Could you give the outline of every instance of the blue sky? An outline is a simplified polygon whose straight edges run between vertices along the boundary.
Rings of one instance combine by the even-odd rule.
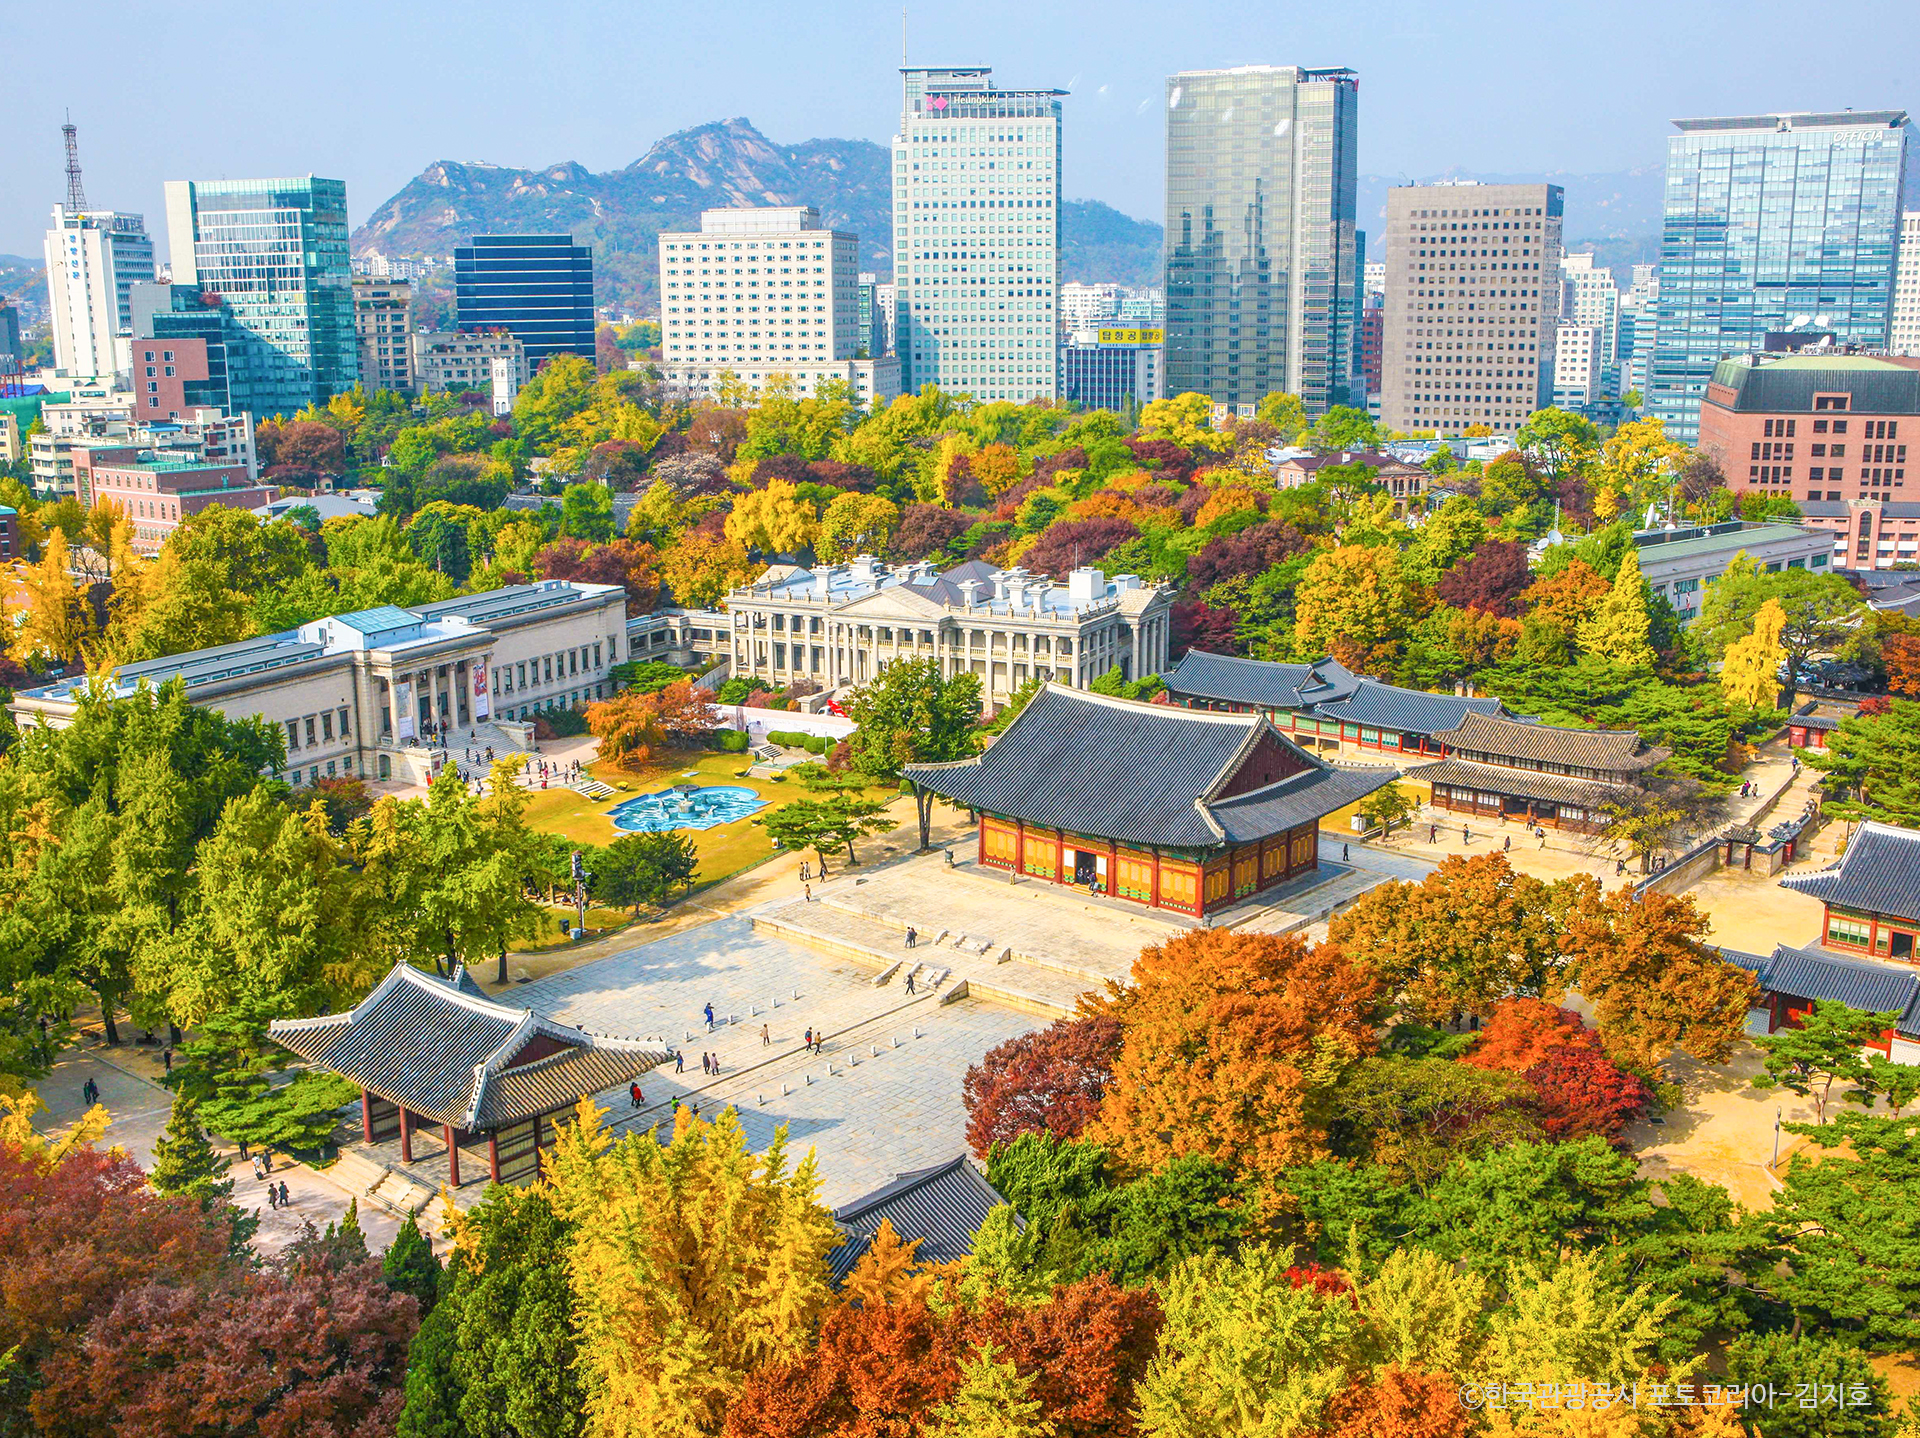
[[[902,12],[890,3],[496,3],[426,6],[346,0],[292,7],[95,0],[82,8],[20,4],[8,16],[8,143],[0,154],[0,250],[37,255],[48,208],[64,195],[59,126],[68,107],[78,125],[91,204],[145,212],[158,234],[164,179],[317,173],[346,179],[354,223],[433,159],[484,160],[526,168],[575,159],[596,170],[627,165],[663,134],[710,120],[744,115],[776,141],[844,135],[886,141],[897,111]],[[1072,4],[972,0],[909,7],[908,55],[912,64],[991,64],[1003,85],[1069,87],[1065,191],[1157,219],[1161,194],[1163,77],[1174,70],[1255,63],[1351,66],[1361,74],[1361,170],[1368,173],[1607,171],[1660,162],[1671,117],[1788,109],[1916,107],[1920,6],[1912,0],[1561,3],[1512,0],[1453,5],[1404,0],[1361,6],[1119,0]]]

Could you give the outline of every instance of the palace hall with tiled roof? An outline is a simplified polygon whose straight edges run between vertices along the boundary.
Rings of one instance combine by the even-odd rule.
[[[1411,771],[1409,777],[1430,783],[1434,808],[1559,828],[1592,831],[1605,826],[1607,806],[1629,802],[1644,789],[1646,773],[1669,756],[1669,750],[1644,746],[1637,731],[1594,730],[1556,727],[1497,715],[1469,713],[1453,728],[1432,735],[1449,757]]]
[[[979,861],[983,865],[1200,917],[1318,867],[1318,822],[1397,778],[1391,768],[1364,772],[1336,769],[1291,743],[1264,714],[1213,713],[1108,697],[1051,684],[1041,689],[983,755],[953,763],[908,765],[904,776],[923,789],[980,814]]]
[[[455,1186],[459,1186],[459,1149],[482,1137],[487,1142],[489,1174],[495,1181],[532,1176],[539,1153],[580,1099],[625,1084],[671,1058],[664,1040],[641,1041],[596,1035],[490,999],[462,968],[445,980],[402,962],[349,1012],[270,1023],[269,1036],[308,1061],[347,1078],[362,1089],[362,1137],[370,1145],[398,1135],[404,1162],[413,1162],[413,1140],[438,1128]]]

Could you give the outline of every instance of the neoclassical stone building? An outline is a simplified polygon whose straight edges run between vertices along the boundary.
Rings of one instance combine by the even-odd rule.
[[[1002,570],[977,559],[941,573],[925,562],[894,568],[865,555],[847,564],[816,567],[776,566],[748,587],[729,593],[731,674],[783,685],[803,679],[827,689],[865,684],[896,659],[938,659],[943,674],[974,673],[990,706],[1002,702],[1031,678],[1082,688],[1117,665],[1129,680],[1159,673],[1168,666],[1172,592],[1125,574],[1109,578],[1096,568],[1078,568],[1062,583],[1017,567]]]
[[[619,587],[554,580],[490,591],[406,609],[390,606],[322,618],[290,631],[125,666],[112,676],[117,695],[180,678],[189,699],[233,718],[260,716],[285,729],[288,776],[296,785],[334,776],[421,781],[430,776],[439,743],[431,735],[521,721],[547,706],[573,707],[611,692],[607,669],[625,659],[625,591]],[[87,678],[65,680],[16,694],[11,709],[19,723],[62,726],[71,721]]]

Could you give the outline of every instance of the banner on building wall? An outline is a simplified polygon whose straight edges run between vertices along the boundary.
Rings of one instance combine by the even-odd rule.
[[[397,738],[410,739],[415,736],[416,726],[412,683],[403,681],[396,685],[397,707]]]
[[[490,718],[490,705],[488,668],[485,662],[476,662],[471,666],[472,674],[472,707],[475,721]]]

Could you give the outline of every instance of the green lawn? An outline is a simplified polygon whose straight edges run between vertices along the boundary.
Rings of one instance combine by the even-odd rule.
[[[753,789],[772,807],[809,796],[806,788],[796,780],[779,781],[739,776],[749,762],[746,755],[688,749],[675,755],[672,760],[637,772],[628,772],[602,761],[589,766],[592,775],[615,788],[616,795],[596,802],[564,787],[533,792],[526,819],[534,829],[561,834],[578,842],[605,845],[622,836],[606,817],[606,811],[627,798],[657,791],[676,783],[743,786]],[[769,838],[752,820],[769,812],[764,808],[751,817],[703,830],[681,830],[694,844],[699,863],[696,884],[703,885],[724,879],[775,855]],[[863,792],[865,797],[886,800],[897,797],[896,791],[874,788]]]

